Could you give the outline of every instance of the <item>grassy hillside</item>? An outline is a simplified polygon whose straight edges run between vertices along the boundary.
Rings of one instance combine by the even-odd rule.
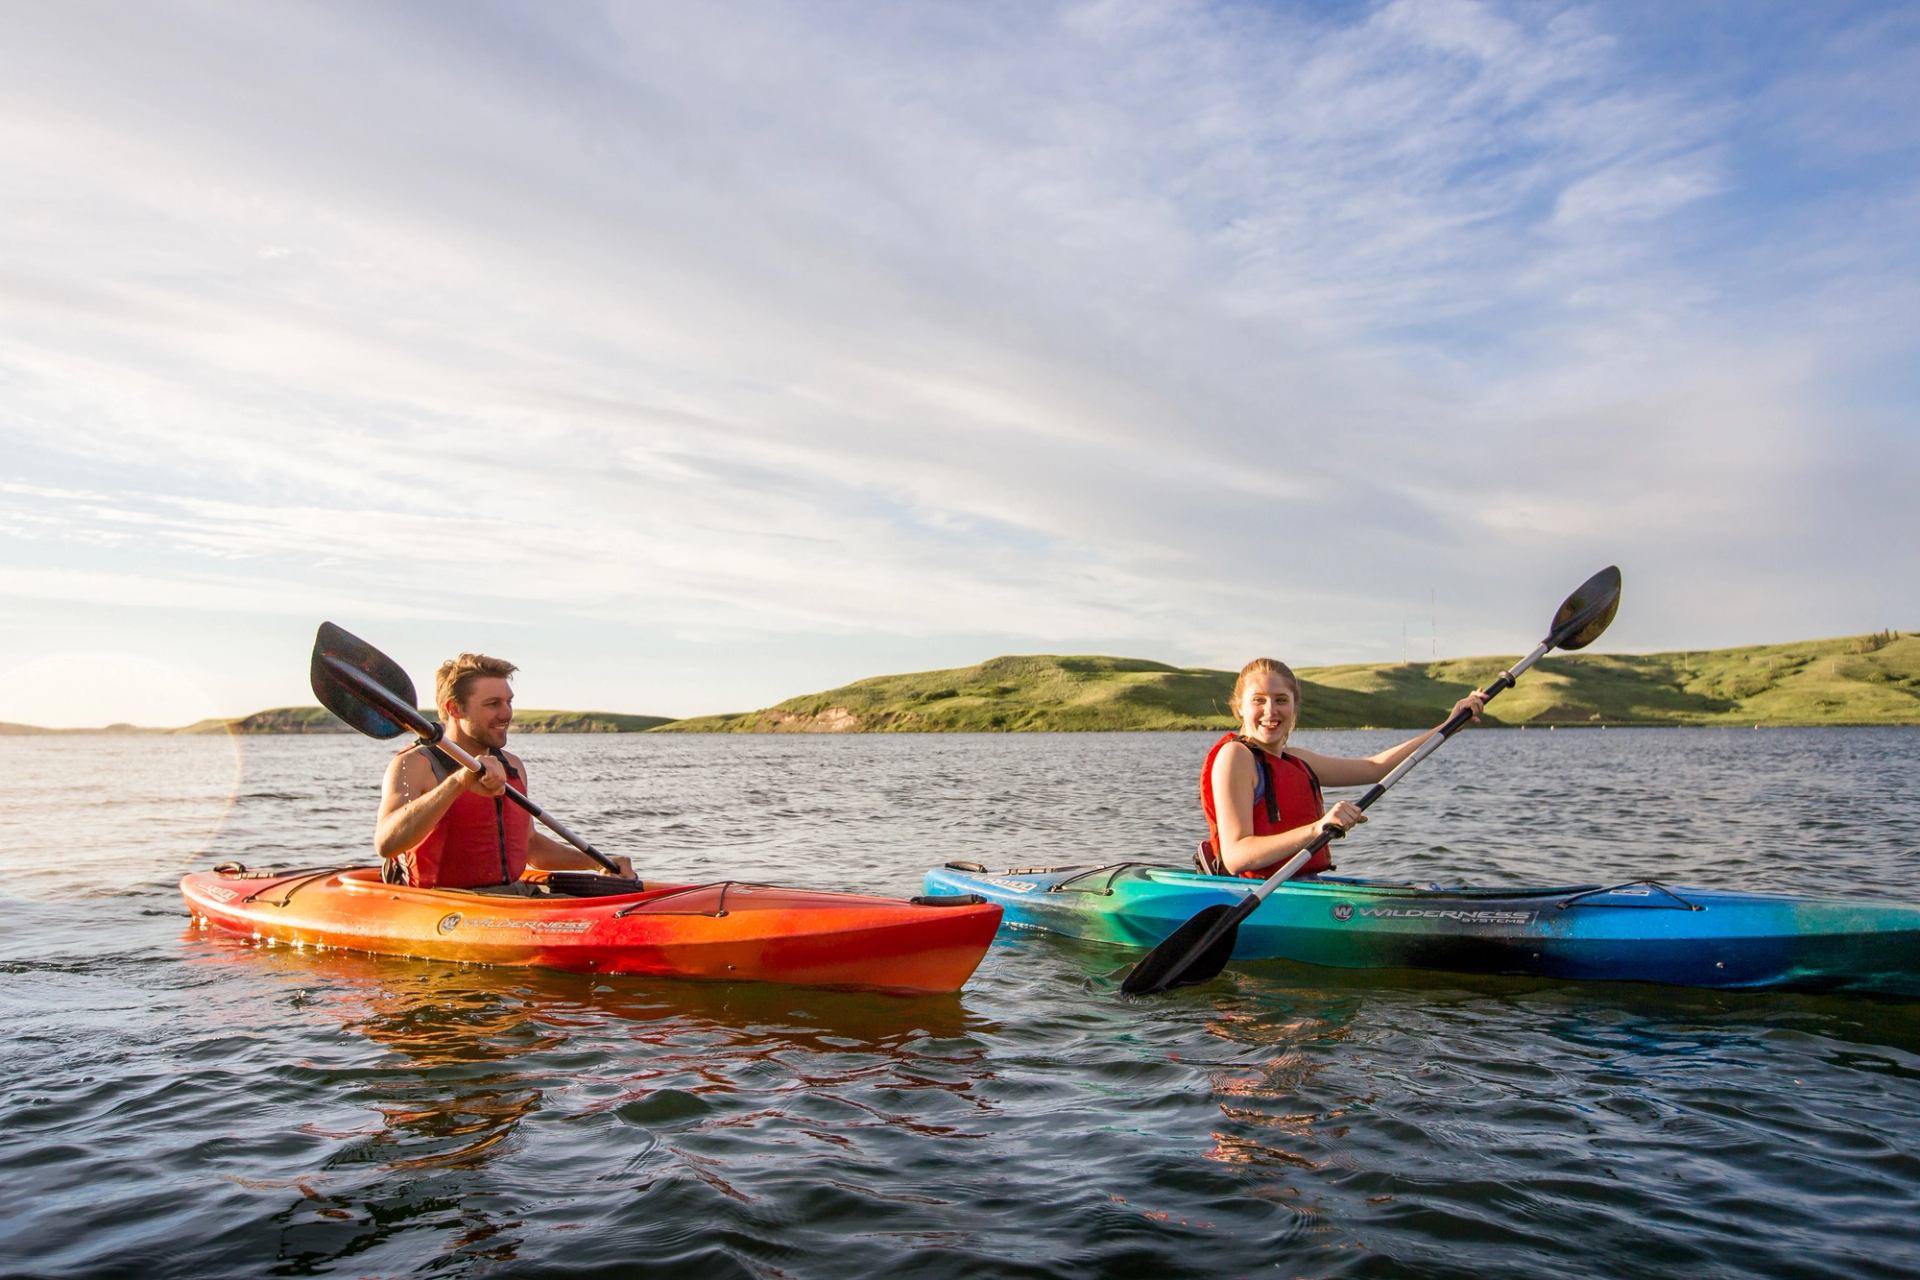
[[[316,734],[349,733],[355,732],[324,708],[313,706],[269,709],[234,719],[205,719],[176,731],[183,734],[208,734],[212,733],[263,734],[273,733]]]
[[[513,733],[624,733],[645,731],[673,723],[671,717],[592,711],[578,711],[516,710],[513,723]]]
[[[1920,724],[1920,634],[1892,633],[1737,649],[1642,655],[1563,654],[1547,657],[1488,709],[1491,723],[1552,725],[1631,724]],[[781,732],[1209,729],[1231,725],[1226,710],[1234,673],[1122,658],[1036,655],[997,658],[973,667],[870,678],[752,712],[674,721],[661,732]],[[1490,681],[1519,655],[1421,663],[1302,668],[1304,728],[1419,727],[1435,724],[1462,692]]]
[[[355,733],[324,707],[275,708],[232,720],[205,720],[176,731],[183,733]],[[513,733],[606,733],[639,732],[670,723],[670,718],[594,711],[515,710]],[[437,716],[433,709],[423,709],[421,714],[431,720]]]
[[[1232,725],[1226,708],[1234,673],[1118,657],[1031,655],[1001,657],[966,668],[873,677],[757,711],[682,720],[604,712],[521,710],[515,714],[515,732],[851,732],[1213,729]],[[1920,633],[1883,633],[1777,645],[1643,655],[1559,654],[1546,658],[1488,709],[1490,723],[1514,725],[1920,725]],[[1305,728],[1423,727],[1435,724],[1463,691],[1489,682],[1519,655],[1418,663],[1301,668]],[[106,732],[351,733],[320,707],[292,707],[163,731],[114,726]],[[38,728],[0,723],[0,734],[63,732]]]
[[[1920,724],[1920,634],[1886,633],[1776,645],[1641,655],[1555,655],[1545,659],[1489,709],[1489,716],[1508,724]],[[1313,671],[1311,679],[1362,693],[1414,697],[1433,708],[1448,691],[1490,680],[1511,658],[1465,659],[1402,667],[1336,667]]]
[[[659,731],[779,732],[1172,729],[1204,725],[1215,708],[1223,704],[1232,676],[1222,686],[1219,672],[1184,669],[1146,660],[1092,656],[1003,656],[968,668],[874,677],[834,690],[792,699],[761,711],[677,721]]]
[[[172,729],[142,728],[123,724],[91,729],[46,729],[29,725],[0,722],[0,735],[115,733],[172,734],[330,734],[355,732],[322,706],[274,708],[233,719],[215,718]],[[672,723],[669,717],[595,711],[535,710],[516,710],[513,725],[514,733],[638,733]],[[422,709],[421,714],[430,720],[437,718],[434,709]]]
[[[792,699],[762,711],[681,720],[662,728],[662,732],[835,732],[858,731],[1156,730],[1203,729],[1228,724],[1225,709],[1234,679],[1232,672],[1178,667],[1146,660],[1093,656],[1028,655],[996,658],[973,667],[870,678],[834,690]],[[1414,724],[1435,718],[1419,696],[1320,685],[1302,672],[1308,726]]]

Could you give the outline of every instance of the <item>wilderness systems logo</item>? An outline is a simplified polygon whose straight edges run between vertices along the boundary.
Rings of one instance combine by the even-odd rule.
[[[1477,910],[1448,908],[1374,907],[1357,907],[1350,903],[1336,903],[1331,909],[1333,918],[1340,923],[1350,923],[1356,916],[1364,920],[1441,920],[1474,925],[1518,926],[1533,922],[1538,916],[1537,912],[1527,911]]]
[[[458,930],[512,930],[541,934],[579,934],[587,932],[593,925],[591,920],[560,920],[488,917],[464,918],[460,913],[449,913],[441,918],[437,926],[439,933],[450,934]]]

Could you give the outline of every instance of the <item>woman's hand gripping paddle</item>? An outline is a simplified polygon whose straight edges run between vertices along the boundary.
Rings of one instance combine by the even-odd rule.
[[[1237,903],[1210,905],[1196,914],[1141,960],[1122,982],[1121,991],[1129,995],[1155,994],[1175,987],[1206,981],[1220,973],[1232,956],[1239,926],[1271,892],[1331,840],[1336,832],[1329,828]],[[1622,583],[1618,569],[1611,566],[1592,577],[1565,600],[1556,613],[1549,634],[1533,652],[1505,672],[1486,690],[1486,701],[1512,686],[1518,677],[1552,649],[1576,650],[1587,646],[1605,630],[1617,611]],[[1425,742],[1355,803],[1365,811],[1404,775],[1467,723],[1471,713],[1463,709],[1449,717]]]
[[[456,744],[444,738],[444,728],[421,715],[415,705],[416,693],[406,673],[386,655],[331,622],[323,622],[316,635],[309,678],[318,700],[351,727],[373,738],[390,739],[412,730],[424,745],[435,745],[462,766],[478,773],[480,764]],[[520,791],[509,785],[505,795],[567,842],[596,861],[613,875],[625,874],[614,861],[577,836]]]

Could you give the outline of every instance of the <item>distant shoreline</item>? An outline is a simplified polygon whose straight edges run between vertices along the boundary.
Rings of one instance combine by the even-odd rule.
[[[49,728],[0,721],[0,736],[57,736],[90,735],[142,736],[259,735],[353,735],[357,733],[324,708],[317,706],[272,709],[234,718],[211,718],[180,727],[149,727],[120,723],[98,728]],[[670,718],[595,711],[529,710],[515,713],[514,731],[518,733],[609,733],[642,732],[670,722]],[[422,715],[430,720],[437,717],[433,709],[422,709]]]
[[[1920,720],[1908,722],[1736,723],[1665,722],[1639,721],[1545,724],[1486,723],[1475,727],[1475,731],[1548,732],[1563,728],[1575,732],[1612,729],[1709,730],[1728,732],[1821,729],[1920,729]],[[1129,728],[891,729],[824,731],[796,730],[770,736],[919,736],[942,737],[964,734],[1024,735],[1051,734],[1149,734],[1225,732],[1235,727],[1224,719],[1217,725]],[[136,726],[110,726],[95,728],[54,728],[0,723],[0,737],[47,738],[103,737],[210,737],[222,730],[165,729]],[[1326,732],[1379,732],[1418,733],[1434,725],[1302,725],[1296,732],[1307,735]],[[264,737],[359,736],[344,726],[340,730],[230,729],[229,736]],[[655,730],[609,731],[559,730],[515,727],[512,734],[533,736],[562,735],[623,736]],[[740,736],[754,731],[719,729],[688,729],[675,731],[686,736]]]
[[[518,711],[515,733],[756,733],[1221,731],[1233,726],[1226,710],[1236,673],[1098,655],[1018,655],[995,658],[971,667],[873,677],[755,711],[683,719],[596,711]],[[1887,631],[1787,644],[1640,655],[1552,654],[1487,710],[1486,727],[1533,728],[1720,727],[1734,728],[1920,726],[1920,633]],[[1300,668],[1303,731],[1392,727],[1415,731],[1438,724],[1461,693],[1490,683],[1517,657],[1478,657],[1425,662]],[[354,732],[319,706],[280,708],[169,729],[129,725],[55,729],[0,722],[0,735],[336,734]]]

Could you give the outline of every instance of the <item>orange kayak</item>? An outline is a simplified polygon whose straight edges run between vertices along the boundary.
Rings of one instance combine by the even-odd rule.
[[[731,882],[637,888],[589,873],[560,873],[544,878],[550,893],[527,897],[385,884],[375,868],[256,872],[228,864],[182,878],[180,890],[199,927],[266,942],[497,965],[528,965],[569,971],[921,992],[956,992],[977,967],[1001,920],[1002,908],[973,896],[902,899]]]

